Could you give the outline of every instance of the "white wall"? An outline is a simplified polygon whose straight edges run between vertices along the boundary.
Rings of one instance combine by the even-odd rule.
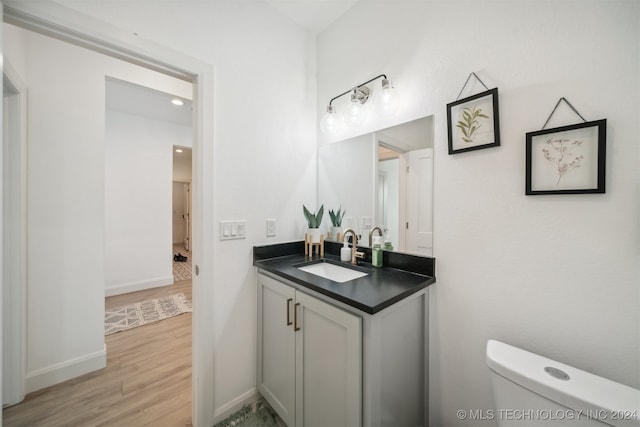
[[[67,0],[60,2],[154,41],[214,65],[215,73],[214,120],[214,193],[205,195],[214,199],[214,223],[227,219],[245,219],[247,223],[247,239],[219,242],[214,247],[215,259],[203,260],[213,264],[214,282],[203,285],[214,287],[216,306],[211,308],[215,314],[215,402],[216,414],[220,414],[255,389],[256,276],[252,261],[252,246],[256,244],[301,239],[304,222],[301,204],[312,205],[316,200],[315,113],[315,39],[265,3],[232,1],[192,2],[187,9],[181,1],[165,1],[160,8],[156,0],[143,0],[135,2],[109,1],[91,2]],[[266,218],[276,218],[278,236],[266,239]],[[71,293],[74,287],[57,278],[51,287]],[[98,223],[104,209],[96,205],[95,219]],[[62,67],[64,62],[56,60],[56,67]],[[45,54],[40,62],[52,59]],[[94,248],[85,252],[91,255],[99,245]],[[100,264],[95,271],[104,269]]]
[[[28,211],[27,392],[104,365],[103,311],[104,237],[104,199],[102,191],[95,191],[95,187],[104,185],[103,143],[105,117],[88,114],[94,104],[104,104],[104,84],[95,83],[92,73],[67,73],[57,64],[84,65],[77,62],[72,49],[58,49],[47,42],[27,35],[25,39],[26,61],[27,65],[25,79],[28,89]],[[8,34],[5,43],[12,41]],[[89,90],[73,90],[85,87]]]
[[[190,146],[192,137],[190,127],[113,110],[106,109],[105,164],[105,292],[109,296],[173,283],[172,258],[172,213],[173,145]]]
[[[331,97],[380,73],[386,73],[402,91],[403,100],[396,121],[434,114],[435,194],[434,253],[437,259],[437,282],[431,290],[430,404],[432,426],[481,425],[479,421],[457,420],[456,409],[486,409],[494,407],[484,355],[487,338],[499,339],[630,386],[640,388],[640,297],[639,293],[640,243],[638,176],[638,148],[640,92],[639,75],[640,4],[633,1],[476,1],[383,2],[363,0],[318,38],[318,112],[322,112]],[[564,96],[589,120],[608,118],[607,191],[604,195],[524,196],[525,132],[539,130],[559,98]],[[475,71],[489,87],[499,87],[502,147],[449,156],[447,152],[446,104],[454,100],[471,71]],[[562,108],[550,126],[576,122],[580,119]],[[360,132],[388,126],[388,122],[372,122]]]

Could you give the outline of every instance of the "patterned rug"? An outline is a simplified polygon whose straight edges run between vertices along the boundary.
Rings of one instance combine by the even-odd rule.
[[[185,280],[191,280],[192,276],[192,271],[191,252],[184,249],[184,247],[178,246],[174,246],[172,256],[179,253],[187,257],[187,262],[181,262],[173,261],[173,270],[174,282]]]
[[[188,312],[192,312],[192,306],[183,293],[179,293],[165,297],[145,301],[118,308],[105,311],[105,335],[109,335],[115,333],[179,315]]]

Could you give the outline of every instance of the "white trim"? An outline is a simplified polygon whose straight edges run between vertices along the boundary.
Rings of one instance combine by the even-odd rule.
[[[174,276],[165,276],[156,278],[139,281],[120,284],[106,287],[105,290],[105,297],[123,294],[133,292],[149,289],[171,285],[174,283]]]
[[[113,57],[132,63],[187,81],[191,82],[198,73],[198,61],[192,58],[144,39],[132,33],[125,32],[112,25],[53,2],[24,2],[20,0],[4,0],[4,22],[38,33],[55,38]]]
[[[193,175],[193,227],[192,258],[194,269],[200,273],[193,276],[193,313],[192,424],[197,427],[214,425],[214,344],[211,338],[214,334],[213,251],[213,198],[214,188],[213,159],[214,75],[212,65],[123,31],[109,24],[74,11],[54,2],[26,2],[15,0],[4,0],[4,21],[34,31],[78,45],[192,82],[194,89],[193,106],[194,110]]]
[[[6,226],[2,238],[3,246],[6,242],[11,250],[3,253],[3,261],[7,261],[3,268],[4,294],[8,299],[2,309],[9,308],[9,312],[3,312],[4,318],[10,319],[9,325],[20,325],[3,331],[3,343],[9,346],[3,350],[2,356],[8,358],[2,363],[8,363],[6,375],[2,381],[2,388],[9,392],[2,396],[2,405],[14,404],[23,400],[25,395],[24,380],[26,376],[26,270],[27,251],[26,218],[26,138],[27,92],[26,85],[5,57],[3,75],[17,91],[4,99],[3,126],[10,125],[3,128],[3,139],[4,155],[9,155],[4,161],[18,167],[18,170],[9,170],[2,173],[12,173],[12,176],[2,176],[7,179],[5,186],[8,190],[4,197],[9,203],[10,211],[6,212]],[[10,140],[7,147],[5,137],[18,138]],[[18,122],[7,123],[7,118]]]
[[[106,344],[102,350],[56,364],[28,373],[25,383],[27,393],[41,389],[106,367]]]
[[[214,332],[214,245],[213,196],[214,192],[213,153],[214,149],[213,132],[214,102],[213,98],[214,78],[213,68],[209,66],[200,73],[194,86],[194,134],[192,184],[192,264],[195,272],[192,277],[193,297],[193,357],[192,377],[193,397],[193,418],[192,422],[194,427],[210,426],[214,424],[214,363],[215,347],[213,338]]]
[[[223,420],[232,414],[240,409],[245,405],[250,405],[258,401],[261,397],[256,387],[253,388],[228,402],[219,408],[215,410],[214,415],[214,425],[219,422]]]
[[[1,384],[3,381],[3,369],[1,369],[3,365],[3,327],[3,319],[4,315],[3,310],[3,292],[0,292],[0,382]],[[0,187],[4,194],[4,167],[3,150],[0,150]],[[0,247],[0,289],[4,289],[3,250],[3,243]],[[3,31],[0,25],[0,57],[4,57],[3,47],[4,46]],[[4,242],[4,228],[2,222],[4,221],[0,221],[0,241]],[[3,401],[3,387],[0,385],[0,407]],[[0,123],[0,135],[4,136],[4,132],[3,119]],[[4,117],[4,113],[2,110],[4,106],[4,102],[0,106],[0,117]],[[0,197],[0,212],[3,212],[3,201]],[[0,411],[0,424],[2,424],[2,411]],[[0,71],[3,71],[3,64],[0,62]],[[0,89],[3,89],[3,80],[0,84]],[[1,16],[4,11],[0,11]],[[0,5],[2,4],[0,0]]]

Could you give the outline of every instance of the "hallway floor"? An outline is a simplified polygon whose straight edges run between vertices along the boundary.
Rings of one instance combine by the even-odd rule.
[[[29,394],[23,402],[3,410],[3,426],[159,426],[174,427],[191,426],[191,350],[192,344],[191,325],[192,313],[186,313],[178,316],[104,337],[107,347],[107,368]],[[125,304],[182,292],[191,300],[191,280],[179,282],[170,286],[106,298],[105,307],[117,307]]]

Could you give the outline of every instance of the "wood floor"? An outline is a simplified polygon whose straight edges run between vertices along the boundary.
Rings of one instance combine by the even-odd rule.
[[[192,313],[185,314],[104,337],[107,347],[107,367],[103,369],[30,394],[20,404],[3,409],[3,426],[36,426],[40,427],[77,426],[112,426],[117,427],[157,426],[176,427],[191,426],[191,351],[192,347],[191,328]],[[106,308],[113,308],[144,300],[182,292],[191,300],[191,281],[183,281],[170,286],[106,298]]]

